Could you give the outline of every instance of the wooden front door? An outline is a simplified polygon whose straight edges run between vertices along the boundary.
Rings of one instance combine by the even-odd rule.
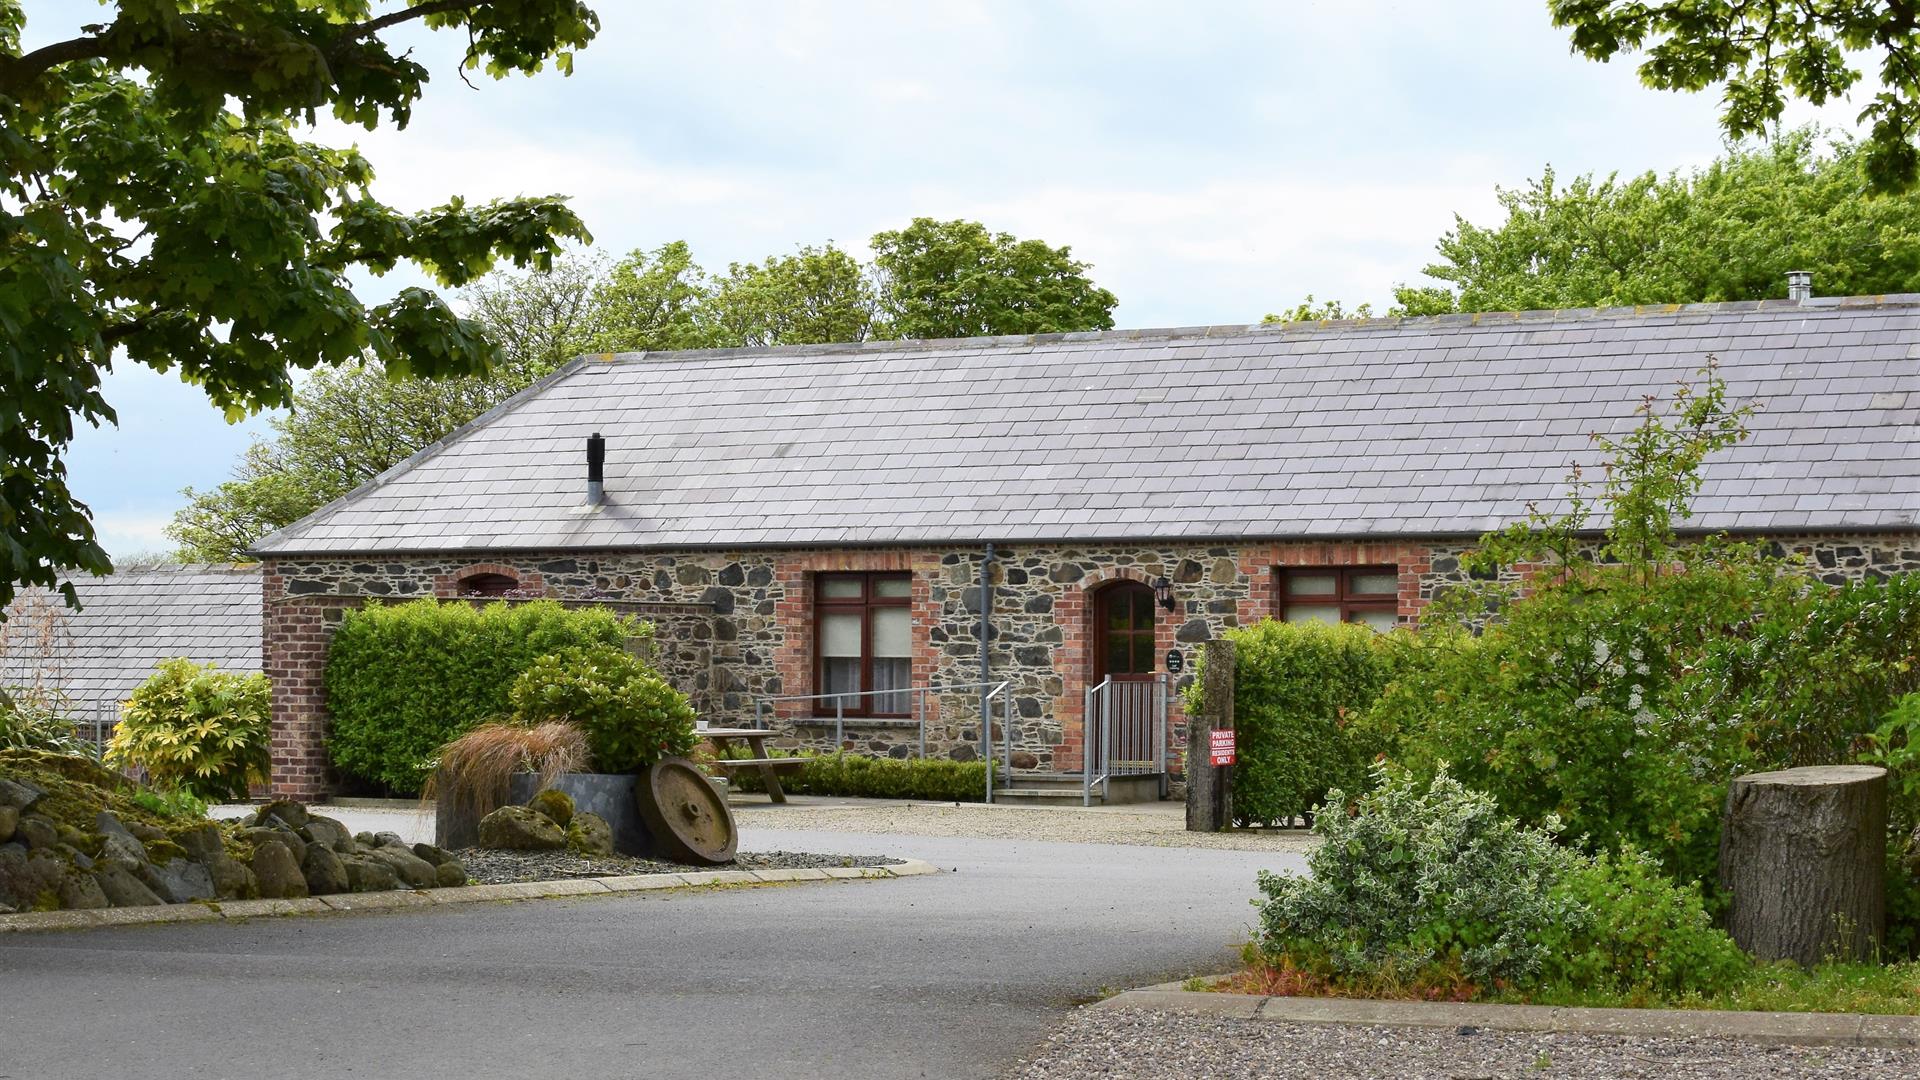
[[[1098,594],[1096,607],[1094,677],[1096,683],[1111,676],[1116,682],[1150,680],[1156,670],[1155,641],[1155,608],[1153,591],[1146,585],[1135,582],[1123,582],[1109,587]]]
[[[1155,598],[1152,589],[1134,581],[1110,586],[1097,595],[1094,632],[1094,692],[1089,693],[1088,766],[1090,775],[1105,776],[1159,772],[1160,742],[1157,736],[1162,710],[1162,685],[1157,674]]]

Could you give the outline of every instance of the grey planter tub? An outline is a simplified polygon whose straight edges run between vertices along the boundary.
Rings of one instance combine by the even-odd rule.
[[[567,794],[573,799],[576,811],[594,813],[607,820],[612,829],[615,851],[637,857],[651,857],[653,853],[650,835],[635,803],[634,790],[638,778],[631,774],[568,773],[557,777],[550,786]],[[443,793],[436,805],[435,842],[437,846],[454,850],[478,845],[478,816],[457,806]],[[520,774],[510,778],[508,803],[524,805],[537,793],[539,787],[533,774]]]

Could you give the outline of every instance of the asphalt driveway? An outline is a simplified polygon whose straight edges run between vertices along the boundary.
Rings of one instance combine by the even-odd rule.
[[[1302,867],[1294,854],[958,838],[746,830],[743,848],[903,854],[932,860],[949,873],[912,879],[457,907],[414,912],[0,937],[0,1078],[141,1077],[405,1077],[409,1080],[496,1077],[991,1077],[1015,1063],[1077,1002],[1097,993],[1225,967],[1248,932],[1254,871]]]

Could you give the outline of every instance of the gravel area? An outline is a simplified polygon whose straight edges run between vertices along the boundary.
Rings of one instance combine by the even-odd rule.
[[[1303,852],[1319,842],[1311,834],[1298,830],[1207,834],[1186,832],[1183,809],[1173,804],[1148,804],[1154,808],[1131,811],[1121,808],[1038,808],[976,804],[929,804],[876,801],[857,805],[733,805],[734,816],[742,828],[809,830],[951,837],[963,837],[1271,852]]]
[[[1082,1009],[1045,1043],[1034,1057],[1007,1075],[1007,1080],[1052,1080],[1095,1077],[1113,1080],[1202,1080],[1206,1078],[1353,1080],[1390,1077],[1394,1080],[1502,1080],[1525,1077],[1674,1080],[1769,1077],[1862,1077],[1911,1078],[1920,1074],[1920,1050],[1778,1046],[1711,1038],[1637,1038],[1576,1034],[1441,1030],[1377,1026],[1305,1025],[1183,1015],[1130,1009]]]
[[[782,851],[739,853],[733,863],[715,867],[691,867],[666,861],[619,856],[584,856],[565,851],[522,851],[470,848],[453,853],[462,861],[472,882],[480,884],[499,884],[581,877],[607,877],[702,870],[797,869],[892,865],[905,860],[882,856],[854,856]]]

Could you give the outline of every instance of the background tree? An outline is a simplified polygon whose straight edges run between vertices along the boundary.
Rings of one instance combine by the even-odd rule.
[[[1638,70],[1643,82],[1656,89],[1694,91],[1724,83],[1721,123],[1730,139],[1764,136],[1779,121],[1790,95],[1819,105],[1848,92],[1863,75],[1851,58],[1862,53],[1877,59],[1881,89],[1858,115],[1859,122],[1872,124],[1862,155],[1862,173],[1875,190],[1905,190],[1920,176],[1920,153],[1913,142],[1920,125],[1920,6],[1906,0],[1853,0],[1817,3],[1797,0],[1547,0],[1554,26],[1571,29],[1574,50],[1603,63],[1618,54],[1646,48],[1647,57]]]
[[[500,346],[505,364],[536,376],[555,369],[592,347],[599,329],[598,315],[603,305],[597,293],[608,273],[606,256],[589,250],[556,258],[547,270],[495,271],[460,292],[469,317],[482,326],[488,338]]]
[[[1920,194],[1875,196],[1867,191],[1868,149],[1844,140],[1823,151],[1814,129],[1800,129],[1762,148],[1737,148],[1703,169],[1661,177],[1650,172],[1628,179],[1582,175],[1563,186],[1551,169],[1522,189],[1498,192],[1507,218],[1495,227],[1480,227],[1462,218],[1437,244],[1440,259],[1423,270],[1446,286],[1399,286],[1394,313],[1415,314],[1758,299],[1783,296],[1788,269],[1809,269],[1820,292],[1836,295],[1865,295],[1920,290]]]
[[[1112,329],[1116,297],[1087,278],[1088,264],[1072,258],[1068,247],[1053,248],[1038,240],[1019,240],[1007,233],[991,233],[979,222],[937,220],[921,217],[902,230],[877,233],[871,240],[877,274],[879,311],[886,327],[874,336],[918,339]]]
[[[257,540],[340,497],[482,413],[544,373],[544,357],[537,356],[531,364],[504,364],[486,376],[435,380],[394,378],[376,360],[360,366],[319,370],[298,390],[290,413],[271,422],[276,436],[270,441],[255,441],[235,470],[234,478],[208,491],[183,490],[189,505],[178,511],[166,530],[184,561],[242,562]]]
[[[866,272],[854,258],[829,243],[823,247],[802,247],[793,255],[771,256],[762,263],[732,264],[726,277],[719,279],[705,305],[702,321],[707,328],[709,345],[729,347],[784,345],[863,341],[872,334],[875,297]]]
[[[1370,303],[1362,303],[1350,310],[1339,299],[1316,303],[1314,295],[1308,294],[1301,303],[1277,313],[1269,313],[1261,319],[1262,324],[1314,321],[1335,321],[1351,319],[1364,319],[1372,317],[1372,307]]]
[[[73,36],[24,52],[22,0],[0,0],[0,233],[9,239],[0,273],[0,488],[0,607],[21,583],[58,586],[75,602],[64,572],[110,570],[85,506],[72,498],[62,459],[77,417],[95,425],[115,418],[100,389],[100,373],[116,356],[163,371],[177,370],[231,417],[290,403],[294,371],[371,357],[395,373],[434,377],[483,373],[499,354],[475,322],[457,317],[431,290],[408,287],[386,303],[364,304],[351,289],[350,273],[412,261],[448,287],[467,283],[503,256],[520,265],[546,265],[562,238],[587,236],[559,197],[505,200],[472,207],[458,199],[416,214],[384,206],[367,193],[374,171],[360,153],[301,142],[292,127],[323,110],[362,127],[405,126],[428,80],[428,71],[381,35],[408,22],[466,35],[466,66],[497,77],[537,71],[551,58],[562,71],[598,31],[597,16],[577,0],[430,0],[372,15],[366,0],[303,0],[299,3],[190,5],[127,0]]]
[[[701,317],[714,289],[706,274],[693,261],[687,243],[676,240],[651,251],[637,249],[621,260],[596,284],[592,292],[592,349],[606,352],[672,350],[708,347],[712,342]]]

